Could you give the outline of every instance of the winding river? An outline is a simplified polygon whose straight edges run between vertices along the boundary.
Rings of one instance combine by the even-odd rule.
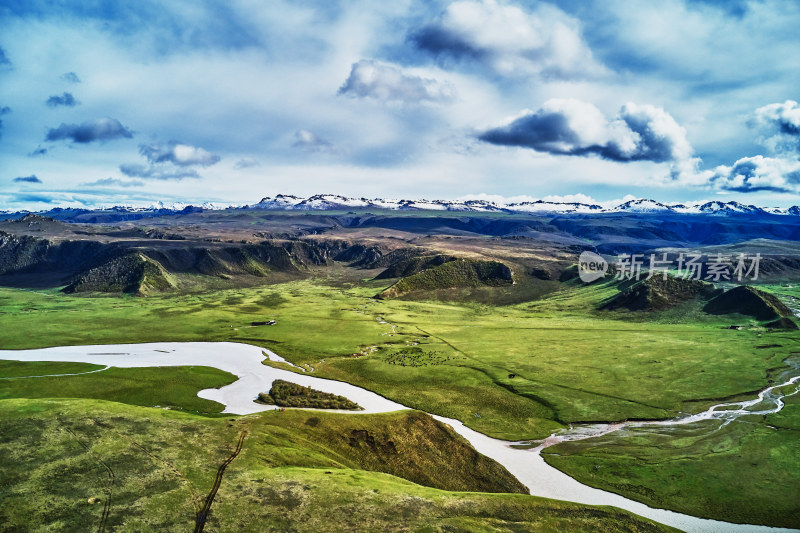
[[[381,413],[409,408],[372,392],[347,383],[314,377],[261,364],[265,356],[274,361],[287,362],[275,353],[252,345],[224,342],[215,343],[189,342],[56,347],[31,350],[0,350],[0,359],[23,361],[57,361],[80,362],[119,367],[208,366],[232,373],[240,379],[219,389],[207,389],[199,392],[198,396],[224,404],[226,413],[245,415],[275,408],[253,402],[258,393],[269,389],[273,380],[280,379],[346,397],[365,408],[358,413]],[[494,439],[468,428],[459,421],[433,415],[438,420],[449,425],[472,444],[477,451],[497,461],[529,488],[531,495],[592,505],[608,505],[624,509],[652,520],[690,532],[784,532],[790,530],[763,526],[736,524],[700,518],[648,506],[621,496],[585,485],[547,464],[539,454],[545,447],[567,440],[574,440],[607,434],[623,428],[650,425],[675,425],[719,418],[726,423],[740,416],[778,412],[783,406],[782,398],[800,392],[800,375],[789,377],[787,372],[780,383],[762,391],[752,400],[719,404],[701,413],[666,421],[640,422],[583,426],[550,437],[534,448],[522,449],[511,446],[517,443]],[[357,416],[353,411],[341,411]]]

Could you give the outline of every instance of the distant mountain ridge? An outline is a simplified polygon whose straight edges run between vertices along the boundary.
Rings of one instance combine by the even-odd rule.
[[[303,198],[298,196],[278,194],[274,197],[264,197],[260,202],[247,207],[259,209],[292,210],[334,210],[360,208],[399,210],[433,210],[444,211],[571,214],[629,213],[728,214],[747,214],[800,215],[800,206],[785,208],[763,207],[731,201],[727,202],[716,201],[688,203],[663,203],[650,199],[633,199],[612,207],[606,207],[596,204],[572,202],[553,202],[541,200],[526,202],[516,202],[504,203],[481,200],[450,201],[442,200],[411,200],[353,198],[332,194],[321,194]]]
[[[353,198],[335,194],[318,194],[305,198],[293,195],[279,194],[273,197],[265,197],[255,204],[241,205],[206,202],[198,206],[184,203],[175,203],[168,205],[160,201],[148,206],[116,206],[91,209],[87,208],[57,207],[34,213],[61,221],[98,223],[139,219],[167,215],[183,215],[208,211],[261,209],[266,210],[307,211],[320,211],[366,209],[398,211],[426,211],[559,215],[578,214],[684,214],[717,215],[767,215],[800,216],[800,205],[787,208],[764,207],[732,201],[724,202],[718,201],[683,203],[664,203],[649,199],[632,199],[614,206],[575,202],[558,202],[541,200],[520,202],[495,202],[487,200],[446,200],[366,198]],[[0,219],[18,219],[32,213],[30,211],[0,211]]]

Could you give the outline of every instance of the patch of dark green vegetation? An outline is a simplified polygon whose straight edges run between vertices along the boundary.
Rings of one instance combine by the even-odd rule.
[[[79,375],[0,380],[0,400],[14,398],[82,398],[107,400],[134,405],[175,409],[204,414],[220,413],[225,406],[216,402],[199,398],[196,392],[209,388],[218,388],[236,381],[236,376],[213,367],[185,367],[121,368],[112,367],[102,371]],[[60,374],[64,363],[3,361],[2,372],[28,376]],[[97,365],[85,365],[91,370],[98,369]],[[65,363],[76,368],[74,363]]]
[[[342,396],[323,392],[282,380],[274,380],[269,393],[259,393],[257,402],[282,407],[348,410],[360,410],[364,408]]]
[[[420,256],[398,261],[392,264],[387,268],[376,276],[375,279],[387,279],[401,277],[407,277],[427,269],[432,268],[457,259],[455,256],[438,254],[436,255]]]
[[[412,346],[396,352],[391,352],[385,357],[385,361],[389,364],[402,366],[419,367],[445,364],[454,357],[450,356],[443,356],[442,353],[434,350],[424,350],[417,346]]]
[[[445,262],[401,279],[396,283],[379,294],[378,298],[392,298],[416,291],[430,291],[439,289],[469,287],[509,285],[513,283],[512,270],[504,264],[496,261],[491,261],[468,259],[457,259]]]
[[[175,283],[160,263],[140,253],[130,253],[120,257],[116,258],[102,265],[87,271],[62,290],[67,293],[92,292],[119,292],[140,295],[171,290],[175,288]]]
[[[696,298],[708,299],[721,292],[709,283],[701,281],[658,274],[650,278],[639,280],[628,280],[619,285],[620,292],[601,305],[601,309],[614,310],[623,308],[634,311],[644,311],[663,310]]]
[[[773,295],[748,285],[741,285],[725,292],[715,297],[704,307],[704,311],[711,314],[730,314],[734,313],[751,316],[758,320],[775,320],[780,318],[793,316],[791,310]]]

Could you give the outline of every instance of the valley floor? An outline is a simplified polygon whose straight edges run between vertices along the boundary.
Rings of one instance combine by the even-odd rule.
[[[414,408],[459,420],[474,430],[506,440],[539,439],[575,423],[672,418],[760,390],[787,368],[785,362],[800,352],[798,332],[770,332],[756,324],[737,331],[726,328],[735,317],[707,316],[690,303],[676,309],[646,314],[596,311],[599,303],[617,289],[604,285],[565,288],[541,300],[504,306],[449,301],[373,300],[385,282],[364,281],[362,272],[346,270],[332,276],[257,287],[148,297],[80,296],[0,289],[1,348],[18,349],[64,345],[183,341],[236,341],[273,349],[293,364],[269,363],[285,370],[349,382]],[[136,456],[138,447],[90,420],[116,420],[133,428],[121,431],[153,454],[209,454],[206,468],[169,458],[151,474],[133,473],[119,500],[141,510],[126,518],[110,513],[106,519],[132,531],[159,527],[158,520],[193,523],[192,502],[205,495],[222,458],[230,454],[243,425],[263,426],[272,414],[228,419],[212,414],[220,409],[193,395],[197,390],[230,382],[230,375],[198,369],[129,375],[134,369],[111,369],[79,376],[0,381],[3,445],[22,453],[19,460],[2,462],[8,482],[2,489],[7,524],[35,515],[40,527],[63,520],[102,520],[102,503],[86,507],[84,502],[94,494],[88,485],[80,503],[42,488],[56,483],[56,472],[95,471],[91,487],[104,487],[109,475],[100,458]],[[319,524],[324,513],[334,513],[345,524],[408,525],[511,530],[517,522],[531,529],[644,530],[655,527],[616,511],[575,506],[523,496],[459,494],[412,485],[386,473],[444,490],[486,491],[490,487],[467,483],[441,488],[402,469],[393,471],[352,459],[356,446],[332,447],[317,434],[309,434],[260,453],[248,436],[242,455],[232,462],[211,514],[221,531],[250,526],[237,521],[246,515],[262,517],[277,530],[289,523]],[[709,431],[657,430],[607,436],[549,448],[548,462],[582,481],[652,505],[728,521],[800,528],[800,446],[799,403],[794,395],[780,414],[749,419]],[[284,412],[302,429],[310,418],[348,425],[343,415]],[[197,477],[194,497],[177,474],[166,464]],[[280,424],[261,431],[267,441],[293,433]],[[46,373],[81,373],[94,367],[58,367]],[[13,365],[0,365],[4,378],[21,371]],[[182,413],[145,408],[157,405],[186,410]],[[309,464],[307,445],[320,457]],[[171,416],[192,428],[179,431]],[[34,504],[53,512],[31,514]],[[23,481],[22,467],[37,473]],[[350,470],[328,474],[335,464]],[[341,426],[342,434],[363,428]],[[272,319],[276,325],[252,326]],[[86,400],[45,400],[66,397]]]

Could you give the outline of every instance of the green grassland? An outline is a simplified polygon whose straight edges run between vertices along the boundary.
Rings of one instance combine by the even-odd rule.
[[[698,423],[669,429],[641,428],[582,441],[563,443],[545,450],[544,455],[547,462],[587,484],[624,495],[656,507],[665,507],[693,515],[739,522],[795,528],[800,528],[800,473],[797,467],[800,456],[800,400],[796,395],[786,399],[786,407],[779,413],[765,416],[748,416],[723,427],[720,421]]]
[[[449,429],[423,414],[412,412],[355,416],[289,411],[222,419],[87,400],[5,400],[0,403],[0,491],[0,531],[85,531],[98,528],[137,532],[191,530],[214,481],[219,465],[231,456],[238,438],[243,435],[241,452],[227,468],[206,520],[206,531],[341,531],[342,527],[356,530],[585,531],[664,531],[668,529],[616,509],[583,506],[517,494],[490,494],[494,492],[520,492],[521,486],[502,467],[478,454]]]
[[[237,341],[268,347],[295,364],[312,366],[316,375],[352,382],[415,408],[460,419],[472,428],[502,439],[540,438],[567,423],[645,418],[667,418],[714,400],[761,389],[773,370],[797,347],[797,333],[767,333],[759,327],[735,332],[725,328],[732,318],[706,315],[687,304],[689,310],[646,313],[596,311],[597,307],[618,289],[609,284],[586,287],[568,287],[540,301],[501,307],[455,302],[374,300],[376,282],[309,281],[305,280],[270,286],[180,295],[140,297],[76,297],[0,289],[0,305],[3,321],[13,321],[14,327],[0,330],[0,347],[17,348],[70,344],[161,341]],[[397,365],[397,356],[412,347],[437,355],[425,364]],[[251,321],[277,319],[275,326],[249,326]],[[769,335],[783,335],[787,342],[765,342]],[[755,346],[780,344],[765,350]]]
[[[98,372],[69,376],[52,376],[54,374],[87,372],[102,369],[102,366],[78,363],[0,361],[0,379],[0,394],[0,400],[12,398],[81,398],[106,399],[133,405],[184,410],[201,414],[220,413],[224,408],[223,404],[197,397],[197,391],[208,388],[218,388],[236,381],[237,377],[232,374],[213,368],[197,366],[187,367],[111,368]],[[50,376],[25,378],[20,376]]]
[[[365,281],[363,272],[341,269],[312,279],[251,288],[143,297],[78,296],[0,289],[0,321],[14,326],[0,329],[0,348],[26,348],[68,344],[201,340],[245,342],[269,348],[317,375],[351,382],[418,409],[454,418],[487,435],[511,440],[540,438],[570,423],[641,418],[658,419],[701,410],[723,399],[743,398],[762,388],[784,368],[784,360],[800,350],[798,332],[770,332],[750,316],[704,314],[701,302],[689,301],[659,312],[599,311],[600,306],[619,292],[615,283],[603,282],[585,286],[570,282],[539,300],[502,306],[455,301],[373,299],[390,281]],[[649,432],[628,436],[610,435],[598,445],[583,449],[580,442],[550,462],[578,479],[657,505],[720,519],[796,525],[791,505],[798,494],[800,480],[789,473],[800,461],[797,434],[800,415],[790,408],[769,420],[750,420],[700,435]],[[232,469],[249,492],[231,507],[231,528],[240,527],[232,510],[235,505],[270,500],[258,515],[314,522],[311,508],[323,508],[349,523],[348,512],[381,528],[382,513],[360,514],[360,505],[370,509],[359,474],[349,473],[339,481],[353,491],[341,508],[317,490],[301,490],[294,482],[310,484],[307,465],[286,462],[284,473]],[[468,528],[476,524],[474,516],[448,515],[441,508],[461,508],[452,495],[425,496],[430,502],[408,514],[421,525],[437,517],[437,524]],[[381,481],[379,503],[388,493],[405,499],[415,492],[390,479]],[[506,509],[503,520],[526,522],[529,515],[481,500],[482,511]],[[251,486],[255,479],[282,480],[278,493],[272,484],[261,492]],[[725,488],[738,471],[748,473],[738,479],[739,497]],[[275,326],[250,326],[251,321],[277,320]],[[313,487],[333,487],[330,474]],[[766,289],[783,296],[785,287],[768,285]],[[292,510],[279,508],[285,500],[297,503]],[[744,324],[744,330],[728,330],[729,324]],[[104,375],[105,371],[82,377],[88,380]]]
[[[44,361],[36,362],[22,362],[16,361],[0,360],[0,379],[40,377],[63,374],[75,374],[99,371],[107,367],[87,363],[65,362],[48,362]]]

